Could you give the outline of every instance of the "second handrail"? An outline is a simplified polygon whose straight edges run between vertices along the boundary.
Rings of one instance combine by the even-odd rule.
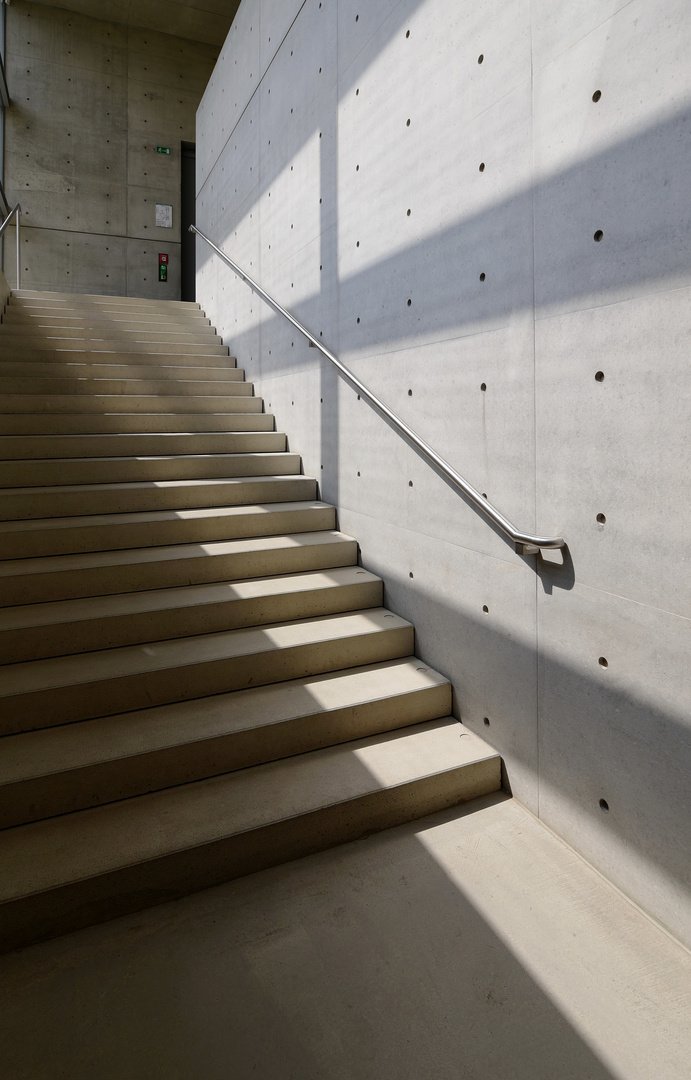
[[[537,554],[540,549],[558,549],[567,546],[562,537],[543,537],[521,532],[465,479],[442,458],[402,420],[394,413],[303,325],[276,301],[200,230],[194,225],[189,225],[189,231],[199,235],[223,260],[236,274],[274,310],[283,316],[315,347],[331,362],[345,379],[376,409],[431,463],[505,534],[513,541],[519,554]]]

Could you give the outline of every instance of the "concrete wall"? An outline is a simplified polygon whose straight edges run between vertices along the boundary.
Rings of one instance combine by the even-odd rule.
[[[691,21],[686,0],[592,0],[576,5],[524,0],[291,0],[243,0],[197,114],[198,223],[521,529],[567,536],[566,557],[521,558],[286,326],[198,242],[198,296],[312,472],[339,509],[341,528],[359,538],[363,565],[384,575],[389,606],[415,622],[419,654],[454,681],[458,716],[502,751],[509,787],[522,802],[675,934],[688,937],[689,667],[688,362],[691,291],[690,218]]]
[[[5,186],[9,201],[22,200],[23,287],[173,299],[180,296],[180,143],[194,140],[195,112],[218,52],[216,47],[19,0],[7,9],[6,71],[12,106],[6,112]],[[5,270],[14,286],[14,230],[7,230],[5,245]],[[156,202],[173,205],[173,228],[156,228]],[[158,282],[158,252],[169,253],[168,282]],[[156,144],[172,148],[171,156],[156,154]]]

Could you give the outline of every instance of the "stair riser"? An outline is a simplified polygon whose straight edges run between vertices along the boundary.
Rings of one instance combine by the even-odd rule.
[[[414,638],[412,627],[398,627],[387,630],[378,629],[341,638],[262,650],[256,653],[143,672],[69,686],[61,686],[5,697],[0,718],[0,734],[10,734],[50,727],[98,716],[106,716],[170,702],[188,700],[244,688],[304,677],[342,668],[374,663],[412,654]]]
[[[273,414],[218,412],[208,414],[170,413],[117,413],[117,405],[113,405],[113,411],[102,414],[95,413],[37,414],[0,414],[0,435],[10,435],[143,433],[150,434],[158,432],[186,433],[190,432],[273,431],[276,425]]]
[[[24,488],[63,485],[118,483],[171,480],[186,480],[259,475],[298,475],[301,463],[300,455],[285,452],[269,453],[262,454],[234,454],[136,458],[108,458],[43,461],[8,461],[0,463],[0,469],[6,492],[11,487]]]
[[[0,947],[6,949],[33,942],[160,903],[341,844],[431,814],[500,789],[500,759],[489,759],[356,799],[223,840],[132,867],[4,905]]]
[[[174,558],[113,566],[100,566],[33,574],[29,572],[1,578],[1,605],[5,607],[158,589],[173,588],[181,585],[206,584],[355,565],[357,561],[357,542],[349,538],[321,543],[299,544],[231,553],[199,555],[188,558]]]
[[[190,397],[183,393],[175,396],[117,395],[106,396],[60,395],[6,395],[0,399],[0,413],[8,414],[23,413],[68,413],[105,414],[122,413],[127,414],[168,413],[201,414],[208,413],[261,412],[263,408],[262,398],[250,396],[203,396]]]
[[[38,395],[137,395],[149,396],[161,394],[169,396],[207,397],[216,396],[244,396],[253,394],[253,383],[223,380],[219,381],[195,381],[179,379],[154,380],[140,379],[91,379],[86,376],[82,378],[3,378],[0,373],[0,394],[23,396]]]
[[[177,745],[46,776],[35,777],[0,787],[0,828],[31,822],[237,770],[435,719],[447,716],[451,710],[451,689],[448,683],[405,694],[397,694],[338,710],[298,717],[265,726]],[[140,717],[146,725],[147,715],[145,711]],[[232,698],[228,697],[229,709],[233,708]]]
[[[22,379],[28,386],[36,380],[52,380],[57,386],[76,380],[95,380],[161,382],[167,383],[202,381],[216,383],[221,382],[233,384],[245,382],[244,371],[233,366],[176,366],[132,364],[67,363],[57,360],[50,362],[16,361],[0,360],[0,379]]]
[[[9,560],[83,552],[107,551],[173,544],[196,543],[200,544],[243,537],[260,537],[289,533],[330,530],[335,528],[335,509],[327,506],[302,509],[298,506],[294,509],[258,512],[249,511],[241,517],[231,517],[221,514],[205,517],[180,518],[173,514],[160,521],[129,521],[126,514],[121,522],[110,518],[107,524],[75,526],[63,525],[59,528],[32,529],[28,528],[5,533],[0,527],[0,558]]]
[[[202,507],[246,505],[265,502],[285,502],[293,499],[303,501],[316,499],[316,480],[295,476],[264,480],[259,477],[216,484],[212,481],[196,484],[192,482],[179,486],[161,487],[146,485],[133,485],[100,490],[89,489],[59,490],[50,494],[41,489],[20,494],[12,492],[3,496],[0,502],[0,520],[18,520],[60,516],[64,517]]]
[[[301,590],[293,593],[229,600],[170,609],[37,627],[0,631],[0,655],[7,664],[54,656],[71,655],[95,650],[204,634],[283,621],[289,621],[381,606],[383,602],[383,587],[381,582],[367,581],[362,583]]]
[[[80,436],[0,437],[0,461],[20,460],[24,462],[51,458],[108,457],[170,455],[206,455],[236,453],[284,452],[286,448],[286,435],[281,432],[249,432],[237,433],[186,435],[157,435]]]

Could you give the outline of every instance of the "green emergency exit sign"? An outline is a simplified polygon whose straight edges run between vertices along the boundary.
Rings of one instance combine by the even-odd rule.
[[[159,154],[171,155],[171,148],[163,146],[158,146],[157,144],[156,148],[156,152]]]

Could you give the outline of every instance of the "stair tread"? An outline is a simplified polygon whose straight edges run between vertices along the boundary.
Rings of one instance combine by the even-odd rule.
[[[25,460],[11,459],[0,462],[0,473],[8,486],[15,480],[16,487],[5,486],[4,490],[19,493],[48,487],[51,481],[67,480],[71,487],[107,480],[112,483],[140,480],[157,484],[161,480],[207,478],[217,476],[228,478],[236,475],[253,476],[268,471],[275,475],[285,471],[294,476],[302,462],[299,454],[285,450],[248,450],[231,452],[202,452],[175,454],[139,455],[57,458]]]
[[[0,397],[0,408],[5,415],[25,412],[70,413],[100,414],[117,412],[126,413],[166,412],[175,413],[177,408],[186,414],[213,412],[263,412],[263,399],[247,394],[243,396],[229,394],[195,395],[192,399],[184,394],[102,394],[98,395],[60,394],[5,394]]]
[[[208,459],[232,460],[253,459],[265,459],[276,457],[279,453],[299,460],[299,455],[290,451],[262,451],[230,452],[214,451],[208,452],[169,454],[154,454],[134,455],[134,454],[91,457],[87,456],[71,457],[50,457],[43,459],[33,459],[30,463],[39,467],[46,463],[62,466],[72,463],[87,464],[91,463],[104,464],[115,464],[119,462],[125,462],[136,461],[145,464],[149,462],[201,460]],[[15,459],[0,460],[0,469],[11,464],[26,464]]]
[[[77,394],[92,394],[97,397],[111,396],[126,397],[146,397],[161,394],[165,397],[193,396],[210,397],[237,397],[252,394],[254,384],[243,380],[224,380],[190,379],[102,378],[64,376],[59,378],[38,376],[3,376],[0,371],[0,392],[7,395],[28,396],[73,396]]]
[[[218,573],[211,582],[153,588],[145,587],[141,591],[111,592],[103,596],[30,604],[0,611],[0,653],[5,664],[59,656],[72,655],[154,641],[179,639],[202,634],[378,607],[383,601],[383,584],[380,578],[356,566],[354,550],[349,560],[344,556],[305,568],[275,566],[275,573],[222,578]]]
[[[13,325],[24,325],[30,322],[64,323],[68,324],[79,322],[85,325],[118,324],[122,322],[135,322],[145,324],[153,321],[154,325],[166,323],[200,326],[211,325],[210,320],[202,311],[180,311],[175,314],[153,311],[139,312],[116,308],[92,308],[88,310],[70,308],[55,310],[56,304],[34,304],[27,307],[11,302],[5,312],[2,324]]]
[[[265,625],[258,628],[244,628],[132,646],[127,646],[70,656],[35,660],[6,665],[0,671],[0,699],[62,687],[77,687],[84,684],[222,660],[259,654],[303,644],[338,639],[351,635],[403,628],[411,629],[408,622],[382,608]]]
[[[72,319],[46,319],[36,315],[18,321],[4,320],[0,326],[0,339],[25,334],[49,338],[53,335],[60,336],[84,336],[96,338],[107,337],[116,338],[120,335],[141,334],[149,335],[161,333],[167,334],[197,335],[201,338],[212,337],[220,339],[211,323],[196,320],[188,324],[184,319],[176,320],[163,319],[157,322],[146,319],[122,318],[118,320],[104,319],[96,321],[90,318],[80,319],[76,317]],[[169,330],[169,326],[175,326],[174,330]]]
[[[140,457],[145,453],[153,457],[187,456],[198,454],[236,453],[257,450],[282,450],[286,439],[285,433],[276,431],[228,431],[221,433],[206,432],[170,433],[126,433],[114,434],[0,435],[0,458],[4,461],[43,461],[105,458]],[[234,441],[245,446],[242,450],[231,448]],[[256,443],[269,443],[268,447],[256,447]]]
[[[413,656],[373,664],[181,702],[5,737],[3,754],[0,758],[0,786],[76,770],[108,761],[116,761],[232,734],[239,734],[259,728],[271,728],[301,718],[317,720],[322,713],[362,707],[367,702],[390,701],[395,713],[397,698],[449,684],[445,678]]]
[[[30,604],[0,609],[0,633],[57,625],[65,627],[74,622],[106,620],[132,614],[163,612],[168,610],[261,597],[274,597],[284,594],[315,589],[327,589],[338,585],[380,581],[381,579],[360,567],[353,565],[334,568],[235,580],[111,594],[100,596]]]
[[[154,353],[115,349],[109,350],[100,349],[96,350],[28,347],[18,343],[12,345],[11,353],[20,350],[21,360],[15,361],[9,354],[0,358],[0,363],[32,363],[89,365],[93,363],[104,365],[125,363],[129,365],[152,366],[152,360],[173,367],[201,361],[208,366],[224,366],[232,367],[236,362],[236,357],[220,350],[196,352],[193,348],[167,353],[161,350]]]
[[[302,533],[291,533],[265,537],[247,537],[198,543],[176,544],[98,552],[78,553],[25,559],[7,560],[0,562],[0,577],[6,578],[46,573],[82,572],[89,570],[186,560],[261,551],[275,551],[297,547],[330,544],[339,544],[345,541],[354,542],[352,538],[335,530],[322,530]]]
[[[116,426],[122,434],[191,433],[223,433],[227,431],[274,431],[275,419],[272,414],[259,411],[224,411],[217,408],[213,411],[192,413],[188,412],[140,412],[118,413],[113,411],[89,412],[19,413],[12,414],[0,413],[0,435],[5,436],[38,436],[45,435],[112,434]]]
[[[495,752],[451,717],[407,728],[402,733],[378,735],[174,788],[7,830],[0,834],[1,859],[7,871],[0,887],[0,901],[5,902],[118,870],[124,867],[209,844],[228,836],[246,833],[377,792],[406,785],[420,779],[498,757]]]
[[[55,380],[62,379],[83,379],[113,381],[163,381],[178,380],[186,382],[219,381],[236,383],[245,381],[243,370],[228,364],[193,366],[163,364],[149,365],[140,363],[130,364],[81,361],[67,361],[55,359],[48,361],[18,361],[0,357],[0,378],[34,378]]]
[[[155,481],[130,481],[107,484],[89,483],[66,486],[30,487],[0,491],[0,517],[13,520],[43,517],[50,513],[67,517],[71,514],[129,512],[172,509],[179,506],[196,507],[223,504],[244,504],[275,501],[284,502],[293,497],[303,500],[316,498],[316,479],[297,474],[286,473],[271,475],[258,473],[252,476],[181,479],[162,479]]]
[[[140,356],[142,357],[164,355],[229,356],[228,347],[220,343],[128,340],[113,341],[97,338],[69,338],[54,339],[50,346],[46,346],[44,338],[38,338],[28,341],[23,338],[5,342],[5,352],[23,355],[40,352],[47,353],[59,359],[68,354],[90,354],[98,356],[109,356],[113,354]]]
[[[215,517],[221,517],[226,519],[241,518],[250,514],[271,514],[306,509],[331,509],[331,505],[317,500],[305,500],[292,502],[196,508],[188,509],[106,514],[64,518],[51,518],[4,521],[0,521],[0,534],[21,531],[53,530],[111,526],[152,522],[176,522],[182,520],[203,520]]]
[[[66,301],[71,302],[75,305],[86,305],[102,303],[119,302],[137,307],[148,306],[157,307],[163,310],[174,308],[184,308],[202,310],[198,302],[170,300],[151,300],[147,298],[130,297],[117,294],[97,294],[21,288],[12,290],[12,303],[17,299],[24,300],[45,299],[56,301]]]
[[[60,326],[77,327],[81,329],[111,327],[118,329],[134,326],[139,327],[175,325],[176,326],[190,326],[202,332],[208,328],[213,329],[209,319],[199,313],[188,314],[183,312],[176,315],[167,315],[155,312],[137,313],[123,311],[77,312],[55,312],[44,308],[18,309],[13,305],[9,305],[2,322],[2,328],[19,328],[29,326],[49,327]]]
[[[213,484],[226,484],[231,487],[244,483],[267,484],[284,481],[301,480],[311,480],[311,476],[303,476],[299,473],[286,473],[284,474],[248,476],[216,476],[209,478],[201,477],[190,480],[130,481],[125,483],[109,484],[56,484],[44,487],[20,487],[0,488],[0,501],[12,495],[68,495],[72,491],[86,492],[101,491],[124,491],[168,488],[207,487]]]
[[[35,487],[0,489],[0,500],[9,495],[24,492],[30,493],[65,494],[72,492],[90,492],[114,490],[144,489],[148,488],[201,486],[225,483],[232,485],[236,485],[244,481],[259,482],[266,482],[296,479],[302,480],[309,479],[301,474],[270,476],[258,476],[180,480],[150,481],[152,482],[140,481],[121,483],[105,484],[52,485],[44,487]]]

